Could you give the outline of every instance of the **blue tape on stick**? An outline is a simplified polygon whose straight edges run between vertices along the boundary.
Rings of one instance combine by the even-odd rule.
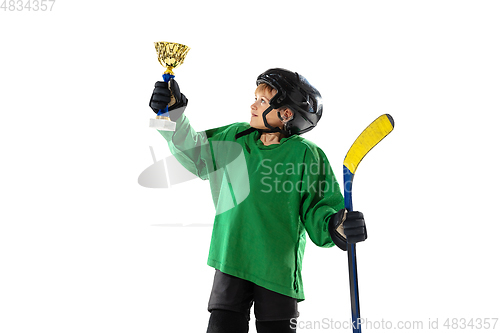
[[[164,116],[169,117],[168,109],[168,105],[166,108],[158,111],[157,116]],[[170,79],[175,77],[174,75],[168,74],[163,74],[163,80],[168,83]]]
[[[352,197],[352,184],[354,175],[351,172],[344,164],[343,168],[344,176],[344,197],[345,207],[348,211],[352,211],[353,210]]]

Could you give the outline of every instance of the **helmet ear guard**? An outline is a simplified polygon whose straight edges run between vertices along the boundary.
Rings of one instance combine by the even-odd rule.
[[[295,134],[299,133],[302,134],[307,132],[311,130],[316,126],[317,122],[312,121],[310,118],[306,118],[303,114],[299,113],[294,119],[293,122],[289,121],[286,128],[287,132],[291,134]]]

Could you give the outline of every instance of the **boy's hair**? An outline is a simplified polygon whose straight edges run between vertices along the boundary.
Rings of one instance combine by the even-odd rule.
[[[269,85],[266,83],[262,83],[258,85],[255,91],[255,93],[259,92],[264,91],[272,95],[273,95],[278,92],[277,91],[277,90],[273,88]]]

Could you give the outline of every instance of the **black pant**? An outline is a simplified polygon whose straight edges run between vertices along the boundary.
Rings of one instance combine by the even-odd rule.
[[[249,333],[249,321],[243,313],[225,310],[212,310],[207,330],[207,333]],[[290,320],[270,321],[262,321],[256,320],[256,328],[258,333],[295,333],[297,329],[293,328]]]
[[[297,300],[291,297],[277,293],[261,287],[249,281],[216,270],[212,291],[210,297],[208,309],[211,313],[207,333],[221,333],[225,332],[238,333],[245,333],[249,331],[250,309],[253,303],[256,320],[256,325],[258,333],[265,333],[269,332],[278,333],[291,333],[296,331],[291,328],[291,318],[297,318],[299,314],[297,310]]]

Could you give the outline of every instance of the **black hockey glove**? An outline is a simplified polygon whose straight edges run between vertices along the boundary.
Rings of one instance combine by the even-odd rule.
[[[172,121],[176,121],[180,117],[188,103],[188,99],[181,93],[179,87],[177,83],[174,79],[170,79],[168,83],[163,81],[159,81],[155,83],[155,87],[152,95],[150,101],[149,105],[153,110],[156,114],[160,110],[164,109],[168,106],[169,116]]]
[[[367,235],[365,221],[362,213],[357,211],[349,212],[344,208],[331,217],[329,224],[329,231],[333,241],[338,247],[345,251],[347,250],[347,244],[354,244],[363,241],[367,239]]]

